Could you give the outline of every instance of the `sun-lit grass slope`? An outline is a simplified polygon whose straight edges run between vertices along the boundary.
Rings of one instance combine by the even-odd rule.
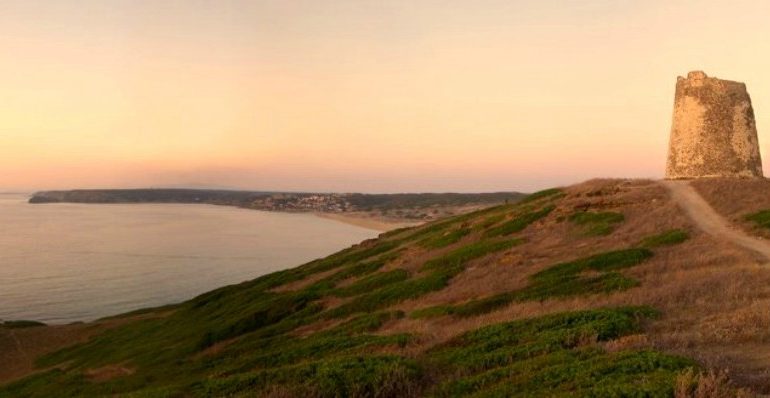
[[[103,322],[118,323],[83,342],[37,358],[37,372],[0,388],[0,396],[116,396],[149,397],[184,396],[362,397],[463,396],[695,396],[699,390],[716,384],[728,397],[737,393],[722,377],[699,373],[710,368],[731,368],[733,380],[762,392],[770,388],[761,378],[758,346],[770,339],[770,317],[761,305],[770,304],[770,273],[752,263],[752,256],[696,231],[658,183],[638,180],[594,180],[579,185],[536,193],[519,202],[488,208],[417,227],[391,231],[323,259],[209,292],[181,304],[127,314]]]

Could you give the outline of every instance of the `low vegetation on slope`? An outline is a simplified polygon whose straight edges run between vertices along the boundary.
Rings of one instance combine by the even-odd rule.
[[[745,216],[746,220],[754,223],[758,227],[770,229],[770,210],[762,210],[755,213],[752,213]]]
[[[501,205],[411,229],[395,230],[315,262],[212,291],[178,305],[124,315],[121,323],[83,342],[37,359],[38,373],[0,387],[0,395],[40,397],[57,396],[128,396],[135,397],[208,396],[402,397],[423,396],[672,396],[679,383],[694,391],[700,381],[700,365],[684,357],[633,344],[660,312],[648,306],[630,306],[607,300],[644,285],[637,274],[631,274],[690,237],[685,230],[662,230],[650,235],[624,237],[625,244],[606,238],[628,217],[606,216],[621,213],[601,208],[577,220],[568,217],[575,211],[564,190],[554,189],[532,195],[519,203]],[[555,239],[581,239],[593,246],[565,250],[553,258],[530,256],[543,244],[552,249],[566,244]],[[608,232],[585,237],[563,232],[566,223],[612,225]],[[548,303],[552,306],[526,316],[503,316],[507,307]],[[471,285],[490,290],[479,297],[468,298],[465,289]],[[511,289],[506,279],[521,273],[522,285]],[[559,310],[559,306],[583,298],[585,305]],[[477,316],[475,323],[463,322]]]
[[[441,315],[454,315],[464,317],[482,314],[506,305],[513,301],[529,301],[589,294],[602,293],[623,290],[636,286],[639,282],[623,276],[618,270],[636,265],[653,255],[649,249],[637,248],[603,253],[589,257],[555,265],[530,277],[531,281],[530,285],[522,289],[510,292],[503,293],[457,305],[446,305],[431,307],[416,311],[411,314],[411,318],[429,317]],[[595,272],[586,276],[585,271]]]
[[[689,234],[685,231],[680,229],[672,229],[659,234],[647,237],[640,242],[640,247],[652,248],[673,245],[681,243],[685,241],[689,238]]]
[[[583,228],[583,233],[589,236],[609,235],[612,232],[615,225],[624,221],[624,217],[623,214],[615,212],[584,212],[577,212],[569,216],[569,221]]]
[[[449,374],[463,374],[440,382],[431,392],[438,396],[452,397],[474,393],[478,396],[624,396],[671,396],[677,374],[684,369],[696,366],[694,362],[682,358],[645,350],[624,350],[611,353],[597,344],[626,336],[640,330],[640,323],[643,318],[652,315],[654,311],[644,308],[617,308],[564,313],[488,326],[462,335],[430,351],[427,356],[437,368],[448,370]]]

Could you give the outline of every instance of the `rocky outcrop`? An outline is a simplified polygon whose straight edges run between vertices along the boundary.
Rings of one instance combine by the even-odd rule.
[[[709,77],[703,72],[697,71],[688,73],[687,78],[678,77],[676,87],[674,110],[666,172],[666,179],[679,179],[707,177],[762,177],[763,174],[753,110],[750,98],[744,83],[730,81]]]

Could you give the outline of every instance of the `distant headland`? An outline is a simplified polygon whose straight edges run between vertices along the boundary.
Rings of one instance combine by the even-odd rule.
[[[220,205],[267,211],[315,213],[332,219],[375,229],[387,230],[399,225],[420,223],[506,202],[511,203],[519,200],[526,195],[519,192],[466,193],[408,193],[386,194],[282,192],[193,189],[148,188],[144,189],[90,189],[43,191],[33,193],[28,202],[33,204],[52,203],[82,203],[99,204],[122,203],[171,203]]]

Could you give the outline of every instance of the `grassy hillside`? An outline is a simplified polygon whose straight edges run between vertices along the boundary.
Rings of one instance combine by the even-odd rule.
[[[0,396],[115,396],[142,397],[191,396],[355,397],[464,396],[713,396],[710,392],[733,396],[742,392],[728,385],[725,375],[708,371],[730,367],[737,382],[761,391],[770,387],[752,376],[757,374],[750,354],[735,349],[770,337],[752,302],[758,297],[770,297],[770,276],[745,253],[722,246],[696,231],[655,182],[607,180],[536,193],[517,203],[502,205],[408,229],[397,230],[308,264],[209,292],[181,304],[136,312],[86,326],[101,330],[82,342],[38,357],[35,373],[0,387]],[[738,332],[733,330],[738,312],[744,315]]]

